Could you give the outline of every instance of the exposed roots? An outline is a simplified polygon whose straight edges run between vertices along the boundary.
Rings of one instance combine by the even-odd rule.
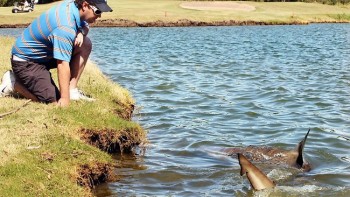
[[[82,135],[82,139],[89,144],[109,153],[125,153],[132,152],[133,148],[140,144],[141,143],[143,139],[142,140],[140,136],[138,136],[138,132],[131,129],[122,130],[118,131],[111,129],[96,130],[90,129],[82,129],[81,131]]]
[[[132,117],[133,112],[135,107],[133,104],[124,104],[118,101],[119,100],[114,100],[115,103],[119,106],[121,107],[119,108],[114,111],[117,116],[126,120],[129,120],[130,121]]]
[[[79,166],[77,170],[78,174],[77,181],[78,185],[88,188],[93,189],[96,185],[109,181],[115,181],[116,177],[113,171],[114,171],[114,167],[109,164],[99,163],[89,165],[87,164]]]

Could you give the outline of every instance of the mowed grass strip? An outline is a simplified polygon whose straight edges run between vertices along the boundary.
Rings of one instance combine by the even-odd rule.
[[[55,106],[31,102],[14,113],[0,118],[0,133],[1,137],[0,144],[0,196],[91,196],[90,190],[76,184],[80,174],[80,166],[86,165],[94,167],[98,164],[109,164],[113,165],[118,161],[113,161],[111,156],[97,148],[90,145],[80,138],[83,130],[92,130],[96,132],[107,130],[112,131],[114,135],[122,137],[127,130],[129,139],[134,145],[146,142],[146,133],[137,123],[130,121],[128,115],[122,118],[123,112],[132,109],[134,101],[128,91],[106,78],[94,64],[89,62],[79,84],[80,88],[97,100],[91,103],[85,102],[71,102],[70,108],[59,108]],[[1,75],[10,68],[10,51],[15,38],[0,37],[2,52],[0,56],[0,71]],[[6,113],[22,106],[27,100],[23,98],[6,97],[0,99],[0,114]]]
[[[201,10],[182,8],[181,4],[189,1],[167,0],[118,0],[116,1],[108,1],[108,4],[112,7],[114,11],[109,13],[103,13],[101,19],[125,19],[134,21],[140,23],[158,21],[172,22],[184,19],[207,22],[232,20],[243,21],[270,22],[292,22],[296,21],[305,22],[350,22],[350,5],[327,5],[316,3],[290,2],[266,2],[232,1],[235,3],[244,4],[255,7],[255,10],[251,11],[227,10]],[[29,23],[57,2],[51,4],[35,5],[35,11],[31,13],[20,13],[15,14],[11,13],[12,7],[0,7],[0,25],[7,24],[18,24]]]

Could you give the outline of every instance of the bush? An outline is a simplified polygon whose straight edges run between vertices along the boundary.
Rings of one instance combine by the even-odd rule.
[[[0,7],[13,6],[14,2],[25,1],[23,0],[0,0]],[[38,0],[38,4],[42,4],[51,3],[57,1],[62,1],[60,0]]]
[[[0,0],[0,5],[1,7],[6,6],[13,6],[14,2],[17,2],[19,0]]]

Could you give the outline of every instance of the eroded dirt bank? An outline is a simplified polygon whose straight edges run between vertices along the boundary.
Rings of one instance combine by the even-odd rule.
[[[292,22],[269,22],[249,21],[234,21],[236,20],[220,21],[209,22],[199,21],[194,21],[186,19],[183,19],[173,22],[164,21],[144,22],[141,23],[130,20],[122,19],[107,19],[103,20],[99,20],[90,26],[97,27],[175,27],[198,26],[231,26],[254,25],[291,25],[304,24],[308,24],[308,23],[296,21]],[[0,24],[0,28],[23,28],[28,26],[30,24]]]
[[[283,22],[270,22],[248,21],[234,21],[236,20],[220,21],[209,22],[199,21],[194,21],[186,19],[182,19],[174,22],[164,21],[160,21],[160,20],[152,22],[137,23],[137,22],[129,20],[121,19],[110,19],[106,20],[100,20],[93,24],[92,25],[92,26],[99,27],[175,27],[198,26],[230,26],[253,25],[286,25],[305,24],[309,24],[307,23],[301,22],[297,22],[297,21],[289,23]]]
[[[133,149],[145,141],[145,136],[140,135],[137,129],[127,128],[122,130],[106,129],[91,129],[81,128],[80,133],[81,139],[86,143],[92,146],[96,147],[105,152],[113,154],[114,153],[119,153],[121,154],[126,153],[133,154]],[[96,163],[94,164],[86,164],[79,166],[77,170],[78,174],[76,178],[78,184],[86,188],[93,189],[97,185],[105,182],[116,181],[116,174],[114,174],[114,170],[117,166],[111,163]],[[126,120],[130,121],[134,109],[134,105],[126,106],[115,100],[114,102],[119,106],[121,106],[121,110],[115,112],[118,116]]]
[[[263,25],[306,25],[312,23],[349,23],[346,21],[336,21],[338,20],[330,21],[312,21],[308,22],[298,21],[287,22],[279,21],[268,22],[260,21],[238,21],[234,20],[218,21],[209,22],[199,21],[194,21],[186,19],[182,19],[174,22],[164,21],[159,20],[152,22],[142,22],[142,23],[124,19],[105,19],[103,20],[99,20],[90,26],[95,27],[179,27],[202,26],[240,26]],[[30,24],[0,24],[0,28],[23,28],[28,26]]]

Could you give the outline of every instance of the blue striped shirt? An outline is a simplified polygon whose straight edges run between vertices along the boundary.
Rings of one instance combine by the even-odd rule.
[[[71,58],[74,43],[78,28],[80,28],[83,21],[81,23],[78,7],[74,4],[74,0],[67,0],[53,7],[41,15],[30,24],[17,39],[12,49],[12,54],[25,60],[37,62],[48,62],[53,58],[69,62]]]

